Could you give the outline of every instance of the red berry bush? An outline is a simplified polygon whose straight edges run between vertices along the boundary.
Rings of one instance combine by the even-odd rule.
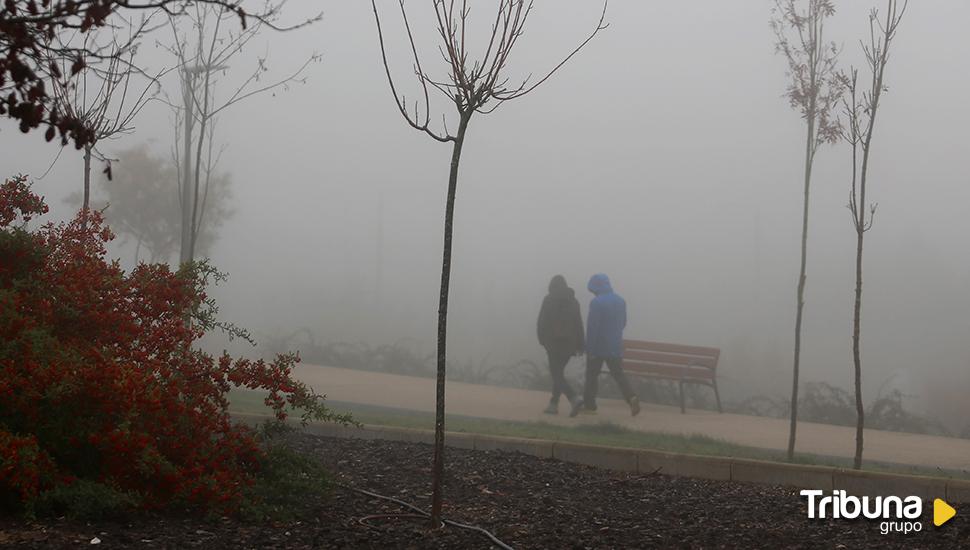
[[[40,495],[74,485],[95,483],[135,498],[142,507],[193,506],[222,511],[236,509],[257,478],[267,452],[255,430],[230,423],[228,393],[234,386],[264,391],[278,422],[286,421],[287,411],[300,410],[304,418],[348,422],[349,418],[334,414],[322,405],[322,398],[290,375],[298,356],[281,355],[271,362],[209,355],[191,345],[209,330],[221,327],[236,335],[244,333],[215,321],[216,310],[204,287],[220,275],[203,262],[176,272],[161,264],[141,264],[129,273],[106,257],[105,243],[114,238],[98,212],[81,212],[71,223],[47,224],[32,230],[27,222],[48,212],[43,200],[31,192],[24,177],[7,180],[0,188],[0,504],[23,507]]]

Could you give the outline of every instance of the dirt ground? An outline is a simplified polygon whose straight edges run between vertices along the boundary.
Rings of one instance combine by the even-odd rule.
[[[614,472],[513,453],[448,449],[445,518],[486,528],[513,548],[956,548],[970,546],[970,514],[960,514],[939,529],[932,526],[931,506],[925,505],[921,533],[881,535],[877,521],[807,520],[805,499],[789,488]],[[303,520],[271,525],[245,524],[235,520],[146,516],[94,525],[56,519],[32,525],[10,518],[0,521],[0,546],[24,548],[295,548],[490,548],[490,542],[480,533],[451,527],[429,532],[423,521],[374,519],[369,527],[360,521],[368,516],[409,512],[400,505],[363,495],[346,487],[359,488],[402,499],[426,509],[430,500],[428,480],[433,449],[426,444],[338,439],[300,435],[290,441],[295,448],[321,458],[334,474],[336,483],[332,493],[303,503],[300,510]]]

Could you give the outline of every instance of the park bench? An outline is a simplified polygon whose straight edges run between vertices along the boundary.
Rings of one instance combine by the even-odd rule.
[[[665,379],[678,382],[681,411],[686,413],[683,384],[702,384],[712,388],[715,396],[718,412],[722,412],[716,378],[716,368],[720,353],[718,348],[704,347],[636,340],[624,340],[623,368],[629,375],[659,379]]]

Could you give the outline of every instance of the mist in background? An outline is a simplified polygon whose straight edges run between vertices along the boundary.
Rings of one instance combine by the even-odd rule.
[[[628,304],[627,337],[721,347],[720,385],[727,397],[784,393],[790,384],[803,165],[804,125],[783,96],[788,79],[768,24],[772,2],[612,2],[607,17],[611,25],[536,93],[472,121],[463,155],[457,201],[448,351],[452,359],[545,360],[535,336],[536,314],[550,278],[560,272],[575,290],[586,313],[588,276],[605,271]],[[409,128],[399,116],[387,86],[369,2],[292,0],[283,18],[294,22],[324,9],[324,19],[307,29],[285,33],[266,32],[239,59],[241,71],[267,53],[269,69],[283,76],[316,51],[324,57],[307,72],[307,83],[242,103],[219,119],[216,138],[229,145],[218,167],[232,177],[233,216],[221,229],[209,256],[231,279],[214,291],[225,319],[251,329],[260,341],[306,328],[323,341],[386,343],[410,339],[430,352],[434,347],[443,217],[450,149]],[[902,389],[915,409],[945,420],[970,415],[970,255],[968,251],[970,185],[970,72],[965,70],[970,48],[963,26],[970,17],[970,3],[953,0],[910,3],[887,68],[888,91],[879,110],[870,177],[870,196],[880,205],[866,243],[862,343],[865,400],[890,387]],[[802,380],[851,386],[851,319],[854,278],[854,235],[847,206],[851,165],[846,145],[821,148],[815,164],[802,361]],[[601,6],[596,2],[540,0],[519,45],[513,71],[543,73],[593,30]],[[5,174],[43,175],[58,152],[39,132],[24,136],[5,118],[0,125]],[[69,219],[75,210],[63,199],[81,187],[81,155],[69,147],[34,189],[47,197],[54,219]],[[841,66],[863,65],[858,40],[868,32],[867,12],[877,3],[841,1],[826,33],[844,47]],[[141,113],[135,134],[101,146],[109,154],[144,143],[167,159],[175,139],[168,109],[156,102]],[[384,2],[391,60],[400,84],[412,85],[395,2]],[[149,38],[140,53],[152,67],[171,63]],[[492,10],[475,3],[471,17],[486,21]],[[130,266],[134,253],[120,245],[111,250]],[[441,63],[438,53],[425,49],[424,64]],[[211,346],[242,346],[213,337]]]

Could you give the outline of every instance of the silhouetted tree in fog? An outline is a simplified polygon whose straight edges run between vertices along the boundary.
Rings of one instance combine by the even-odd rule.
[[[147,12],[160,10],[172,15],[183,14],[188,7],[203,5],[215,6],[235,16],[238,24],[246,25],[248,21],[265,21],[275,14],[271,11],[249,15],[241,6],[240,0],[9,0],[0,4],[0,98],[0,116],[17,120],[21,131],[26,133],[41,126],[47,126],[45,137],[50,142],[59,133],[63,144],[73,141],[78,150],[93,140],[94,132],[79,117],[52,108],[51,82],[56,80],[65,85],[72,80],[89,64],[117,54],[127,54],[145,29],[133,34],[113,53],[89,42],[81,45],[64,44],[53,39],[63,33],[81,35],[115,24],[114,17],[120,12],[142,11]],[[71,60],[65,72],[59,63],[51,63],[51,59]]]
[[[154,155],[147,146],[141,145],[117,153],[113,168],[113,177],[109,179],[102,174],[92,195],[91,203],[94,210],[104,210],[106,219],[125,242],[131,240],[135,246],[134,260],[136,264],[144,257],[151,263],[169,262],[179,249],[181,228],[179,198],[176,192],[177,168],[169,161]],[[227,173],[214,173],[208,178],[206,215],[199,226],[197,249],[200,255],[206,255],[214,243],[220,227],[234,213],[230,205],[231,193],[231,179]],[[81,199],[80,194],[72,194],[67,201],[77,205]]]
[[[400,112],[412,127],[443,143],[452,143],[452,149],[444,224],[444,235],[437,330],[436,409],[434,457],[432,477],[432,526],[439,526],[442,505],[441,484],[443,468],[447,317],[452,248],[454,209],[460,159],[467,129],[473,115],[491,113],[505,102],[526,95],[543,83],[605,28],[606,2],[593,32],[561,61],[534,83],[528,78],[512,84],[506,70],[511,52],[521,36],[532,7],[532,2],[523,0],[501,0],[480,58],[476,59],[466,44],[466,25],[470,9],[468,1],[435,0],[427,7],[434,9],[436,32],[440,39],[439,50],[445,64],[445,75],[441,78],[432,77],[422,66],[403,0],[399,2],[403,22],[409,41],[407,48],[413,56],[413,70],[420,86],[421,99],[409,106],[404,95],[399,94],[392,77],[376,2],[372,1],[384,67],[391,90]],[[440,129],[432,128],[431,121],[429,87],[441,93],[454,105],[457,121],[454,131],[449,130],[444,112]]]
[[[806,279],[810,192],[813,164],[817,150],[822,144],[837,142],[840,130],[838,120],[833,114],[843,90],[836,68],[838,50],[834,43],[823,41],[824,21],[836,12],[831,0],[808,0],[805,11],[799,9],[797,0],[777,0],[771,26],[777,38],[776,50],[785,56],[791,81],[785,94],[792,108],[800,113],[806,124],[803,188],[803,203],[800,269],[796,294],[796,308],[792,390],[788,450],[788,460],[793,459],[796,436],[802,325]]]
[[[867,182],[872,141],[877,113],[882,95],[887,89],[884,79],[885,70],[889,57],[889,49],[908,3],[904,1],[901,8],[897,0],[887,0],[887,6],[884,20],[880,20],[880,14],[874,8],[870,13],[870,34],[868,43],[863,42],[862,46],[870,76],[870,81],[865,89],[860,90],[858,86],[858,72],[855,68],[841,77],[849,91],[849,98],[843,102],[848,120],[843,136],[850,145],[852,152],[852,174],[848,208],[851,214],[857,242],[856,253],[856,268],[852,347],[854,367],[855,399],[857,414],[854,468],[861,469],[863,447],[864,411],[861,382],[861,355],[860,351],[864,234],[871,229],[877,204],[867,202]]]
[[[206,201],[212,173],[222,151],[215,151],[213,141],[214,126],[219,114],[247,98],[303,81],[302,75],[309,64],[319,58],[317,54],[310,55],[289,75],[267,83],[263,81],[268,71],[265,57],[260,57],[240,81],[230,84],[227,92],[220,97],[216,92],[218,82],[226,76],[235,57],[267,26],[272,27],[272,17],[263,17],[247,27],[234,26],[233,13],[217,6],[198,4],[187,8],[183,13],[169,19],[174,39],[167,48],[175,58],[178,66],[180,89],[180,99],[168,102],[175,113],[177,141],[181,141],[175,148],[175,161],[178,168],[179,201],[181,212],[180,264],[190,263],[195,259],[198,237],[206,211]],[[283,2],[266,2],[262,13],[278,15]]]

